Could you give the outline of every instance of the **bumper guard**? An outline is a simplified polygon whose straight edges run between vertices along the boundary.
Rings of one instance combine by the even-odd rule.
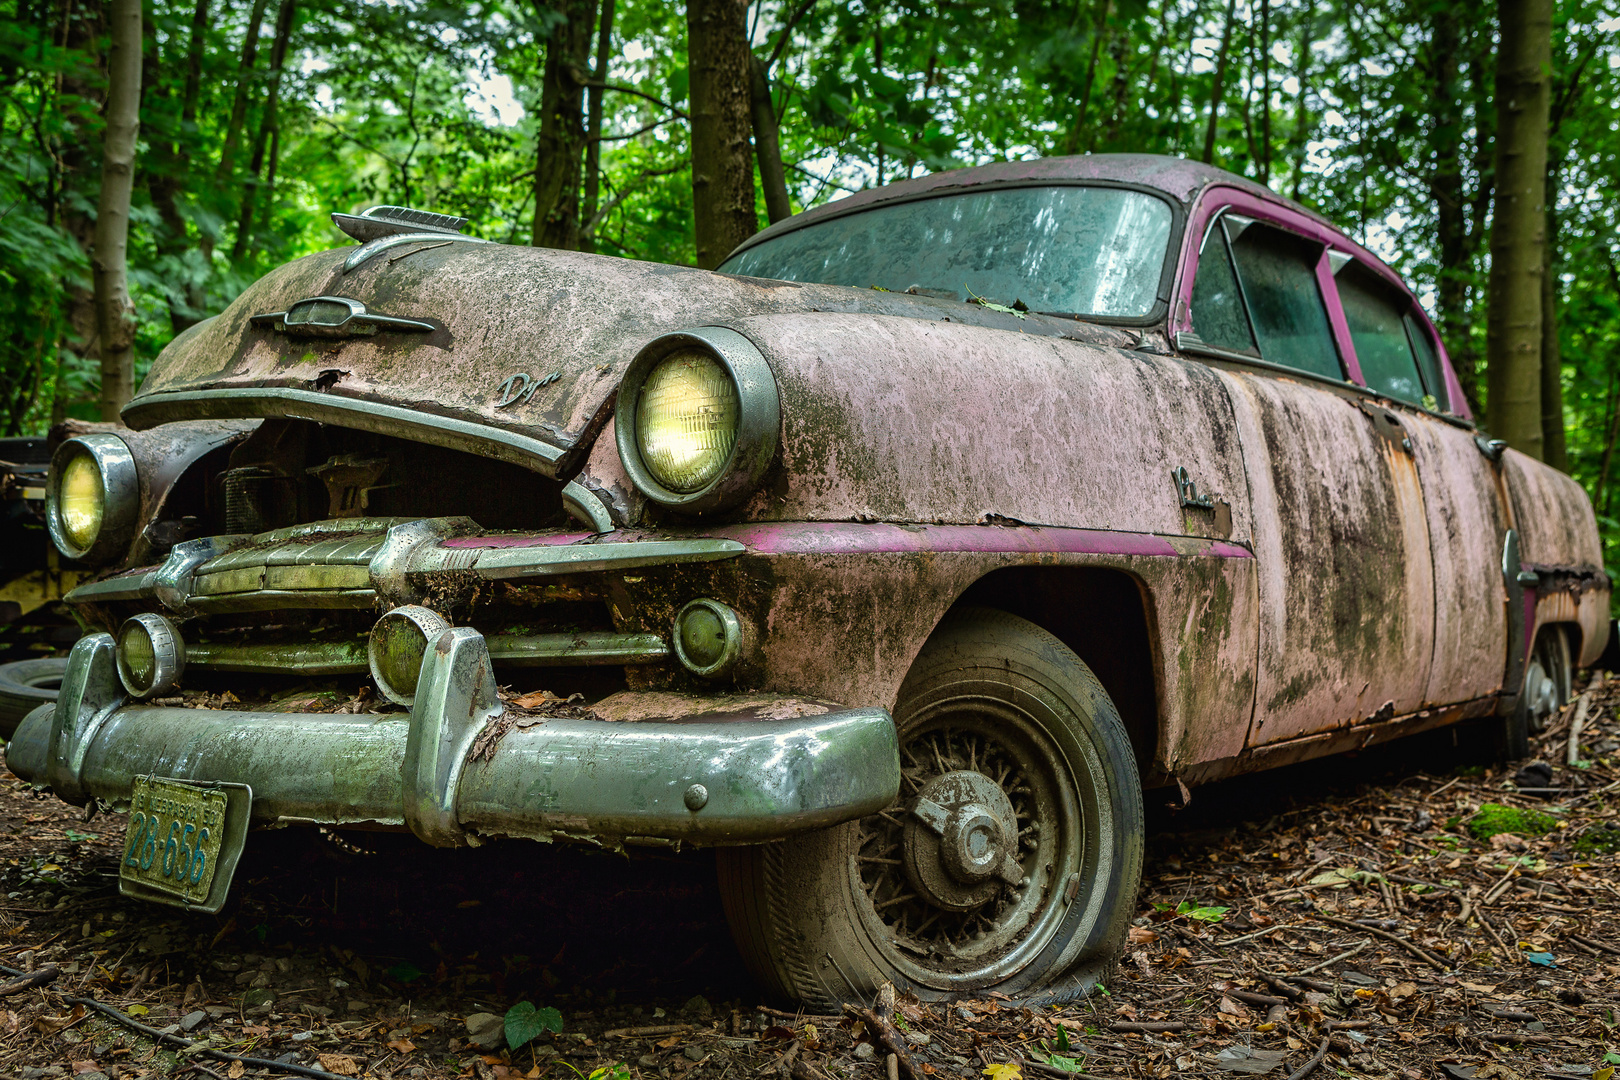
[[[75,803],[127,804],[135,775],[250,784],[254,825],[313,824],[405,828],[435,847],[476,844],[480,835],[607,842],[750,844],[836,824],[885,808],[897,796],[900,776],[896,731],[887,711],[875,707],[780,719],[708,713],[662,721],[548,720],[506,731],[487,760],[472,758],[473,742],[503,711],[484,637],[470,627],[446,630],[428,649],[410,716],[216,711],[127,705],[115,669],[114,640],[104,632],[86,636],[72,650],[57,703],[29,713],[6,748],[10,771]]]

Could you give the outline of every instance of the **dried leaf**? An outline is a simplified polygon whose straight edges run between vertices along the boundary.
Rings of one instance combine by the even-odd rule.
[[[982,1070],[983,1074],[993,1080],[1022,1080],[1021,1068],[1017,1064],[1007,1063],[992,1063]]]
[[[347,1054],[335,1053],[317,1053],[316,1060],[323,1069],[341,1076],[360,1076],[360,1068],[355,1058]]]
[[[232,1061],[226,1071],[226,1076],[231,1080],[241,1080],[246,1071],[244,1063],[240,1061]]]

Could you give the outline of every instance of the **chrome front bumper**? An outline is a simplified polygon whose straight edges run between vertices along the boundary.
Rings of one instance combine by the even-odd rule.
[[[252,789],[252,820],[256,825],[304,824],[406,828],[434,846],[458,846],[494,836],[590,840],[602,843],[752,843],[837,824],[883,809],[897,796],[900,777],[897,738],[891,717],[880,708],[842,710],[785,719],[756,719],[771,708],[728,714],[694,698],[680,715],[652,721],[545,719],[526,727],[511,726],[489,755],[473,760],[473,742],[503,714],[484,637],[468,627],[446,630],[428,651],[410,715],[289,714],[126,705],[109,634],[87,635],[73,649],[57,703],[29,713],[6,749],[10,771],[79,805],[93,799],[116,806],[127,801],[136,775],[248,784]]]

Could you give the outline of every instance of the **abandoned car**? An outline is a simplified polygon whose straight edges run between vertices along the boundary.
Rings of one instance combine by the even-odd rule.
[[[1574,481],[1479,432],[1434,327],[1396,274],[1321,218],[1242,178],[1179,159],[1103,155],[968,168],[867,191],[782,221],[743,244],[717,272],[479,241],[456,219],[388,206],[334,220],[358,242],[283,265],[167,347],[122,415],[129,429],[79,436],[54,452],[49,523],[62,554],[101,571],[67,597],[91,629],[73,648],[57,701],[28,713],[7,748],[10,770],[70,801],[128,813],[121,887],[157,901],[217,911],[250,826],[407,830],[440,847],[516,838],[622,845],[716,845],[726,912],[747,962],[779,994],[820,1005],[869,995],[884,979],[927,998],[990,992],[1048,1002],[1082,993],[1111,972],[1133,915],[1143,854],[1143,786],[1179,788],[1464,721],[1517,743],[1568,695],[1571,670],[1605,648],[1609,591],[1590,502]]]

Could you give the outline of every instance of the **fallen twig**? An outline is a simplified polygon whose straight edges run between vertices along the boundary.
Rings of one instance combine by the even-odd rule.
[[[1248,1004],[1268,1006],[1286,1006],[1288,1002],[1279,997],[1236,989],[1230,989],[1223,992],[1228,996]]]
[[[802,1012],[791,1012],[760,1005],[756,1007],[756,1011],[769,1016],[785,1019],[814,1022],[818,1021],[830,1023],[840,1021],[842,1017],[834,1015],[814,1014]]]
[[[1357,930],[1383,938],[1404,948],[1442,973],[1449,970],[1449,966],[1429,951],[1402,936],[1372,927],[1362,925],[1351,920],[1343,919],[1318,913],[1314,913],[1309,917],[1350,929]]]
[[[1356,955],[1370,947],[1371,942],[1362,942],[1356,946],[1324,961],[1304,969],[1297,974],[1304,976],[1311,974]]]
[[[54,966],[47,966],[36,971],[0,984],[0,998],[28,988],[45,984],[55,980],[61,972]]]
[[[1288,1080],[1302,1080],[1313,1072],[1324,1060],[1329,1047],[1330,1040],[1324,1036],[1314,1056],[1298,1069],[1289,1075]]]
[[[1620,949],[1598,940],[1583,935],[1569,934],[1568,937],[1589,947],[1613,955],[1620,955]]]
[[[198,1048],[197,1053],[217,1061],[240,1062],[246,1067],[274,1070],[293,1075],[313,1077],[317,1080],[344,1080],[339,1075],[324,1070],[290,1063],[233,1054],[209,1047]],[[88,1010],[98,1011],[121,1024],[154,1040],[160,1040],[173,1046],[186,1047],[193,1045],[192,1040],[169,1034],[139,1022],[116,1008],[94,999],[62,994],[61,999],[71,1004],[82,1005]],[[19,970],[0,965],[0,972],[15,977],[27,974]]]
[[[1179,1032],[1185,1030],[1188,1025],[1184,1022],[1175,1021],[1173,1022],[1128,1022],[1114,1023],[1106,1025],[1106,1030],[1113,1033],[1164,1033]]]
[[[630,1038],[660,1036],[681,1033],[694,1029],[692,1024],[667,1024],[638,1027],[615,1029],[603,1032],[603,1038]]]
[[[843,1007],[845,1012],[865,1022],[880,1048],[893,1055],[897,1060],[899,1070],[910,1080],[922,1080],[922,1076],[911,1059],[906,1049],[903,1038],[895,1027],[873,1010],[846,1003]]]
[[[1519,1022],[1534,1022],[1537,1018],[1532,1014],[1526,1012],[1487,1005],[1481,1005],[1482,1010],[1492,1016],[1501,1019]]]

